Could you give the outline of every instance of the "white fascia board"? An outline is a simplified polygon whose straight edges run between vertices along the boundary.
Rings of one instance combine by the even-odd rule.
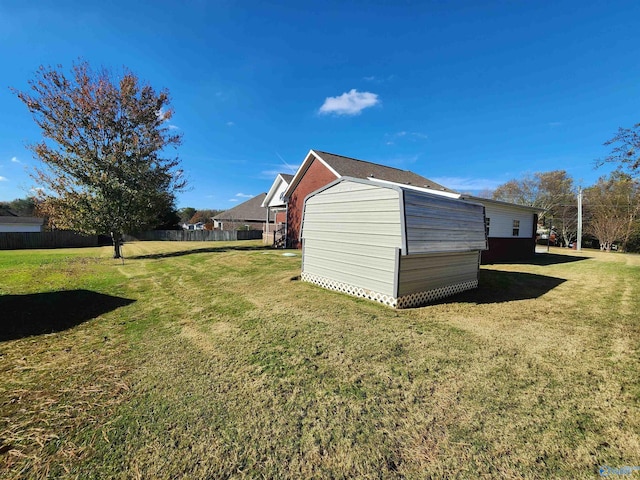
[[[286,203],[293,192],[310,166],[312,162],[316,159],[322,163],[326,168],[338,178],[342,176],[337,172],[328,164],[322,159],[322,157],[313,150],[310,150],[305,159],[295,174],[288,187],[285,191],[283,195],[283,199]]]
[[[261,205],[264,208],[268,208],[284,206],[284,201],[280,198],[276,198],[276,195],[280,189],[281,186],[284,182],[286,185],[286,181],[281,174],[278,174]]]
[[[456,199],[460,199],[461,197],[460,193],[449,192],[411,185],[407,184],[403,184],[389,181],[373,177],[368,177],[368,180],[381,183],[390,185],[397,186],[403,189],[412,190],[446,197]]]

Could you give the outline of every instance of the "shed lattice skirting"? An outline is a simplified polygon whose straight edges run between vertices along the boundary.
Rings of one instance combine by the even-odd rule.
[[[315,284],[327,289],[375,301],[391,307],[401,309],[421,306],[438,299],[452,295],[478,287],[478,280],[469,281],[434,289],[427,291],[419,292],[399,297],[395,297],[352,285],[325,278],[320,276],[302,272],[301,277],[302,280]]]

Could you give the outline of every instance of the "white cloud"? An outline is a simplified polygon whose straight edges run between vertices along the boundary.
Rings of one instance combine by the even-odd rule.
[[[0,176],[0,181],[8,181],[8,179],[6,177]]]
[[[175,130],[179,129],[179,127],[175,125],[172,124],[168,125],[168,127],[170,130]]]
[[[400,131],[393,134],[384,134],[389,140],[387,141],[387,145],[392,145],[396,142],[393,141],[397,139],[404,138],[409,139],[413,141],[418,140],[425,140],[429,138],[428,135],[420,132],[406,131]]]
[[[225,125],[232,127],[230,126],[235,126],[235,122],[231,121],[229,121],[225,123],[227,124]]]
[[[230,202],[238,202],[238,199],[233,198],[231,199],[227,200]]]
[[[21,163],[19,159],[18,161],[18,158],[14,156],[15,157],[12,157],[10,161],[13,163],[17,163],[19,164]]]
[[[243,198],[253,198],[253,195],[241,193],[238,193],[234,196],[238,197]]]
[[[355,89],[351,89],[348,93],[344,93],[339,96],[326,98],[318,113],[323,114],[350,115],[359,115],[363,109],[374,106],[380,103],[378,95],[370,92],[359,92]]]
[[[480,178],[462,177],[436,177],[438,178],[431,177],[432,180],[448,188],[461,192],[467,192],[487,190],[493,190],[498,187],[501,183],[500,181]]]
[[[366,76],[362,78],[364,81],[379,84],[392,81],[396,78],[396,75],[392,74],[386,77],[373,76]]]

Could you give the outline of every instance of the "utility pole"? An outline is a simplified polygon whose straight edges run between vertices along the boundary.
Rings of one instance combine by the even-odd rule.
[[[581,187],[579,187],[578,194],[578,212],[577,235],[577,251],[581,251],[582,226],[582,197],[583,193]]]

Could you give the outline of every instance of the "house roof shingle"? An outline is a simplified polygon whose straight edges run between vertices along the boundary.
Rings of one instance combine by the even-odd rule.
[[[312,160],[316,158],[319,159],[332,170],[339,177],[350,177],[364,179],[371,178],[396,183],[402,185],[409,185],[447,193],[456,194],[458,193],[438,183],[407,170],[403,170],[396,168],[330,153],[317,150],[311,150],[301,166],[294,176],[285,194],[286,198],[290,196],[297,186],[302,177],[311,164]]]
[[[216,220],[251,221],[258,221],[262,222],[266,221],[267,209],[261,206],[262,203],[266,196],[266,192],[255,196],[243,203],[221,213],[212,218]]]
[[[358,178],[375,178],[400,184],[410,185],[444,191],[455,192],[433,181],[408,170],[403,170],[396,168],[343,156],[320,151],[314,150],[318,155],[338,173],[342,176],[348,176]]]

